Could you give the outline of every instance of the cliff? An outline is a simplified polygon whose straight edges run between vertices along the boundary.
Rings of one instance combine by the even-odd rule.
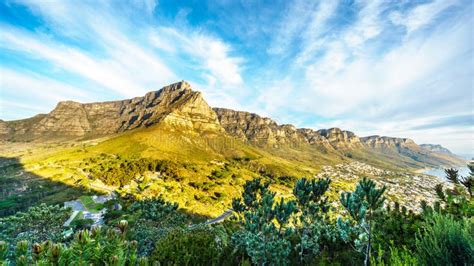
[[[92,103],[81,103],[70,101],[60,102],[49,114],[42,114],[26,119],[14,121],[0,121],[0,141],[39,141],[52,140],[57,141],[75,139],[93,138],[140,128],[145,128],[157,124],[165,125],[177,130],[202,132],[209,131],[219,134],[229,135],[253,146],[280,148],[280,155],[287,153],[285,147],[290,147],[295,157],[303,154],[294,154],[308,147],[311,152],[341,158],[346,156],[361,160],[382,160],[386,162],[400,161],[407,165],[414,166],[428,165],[433,166],[461,164],[465,162],[440,146],[431,145],[418,145],[411,139],[377,136],[359,137],[352,132],[335,128],[315,130],[297,127],[288,124],[280,125],[271,119],[252,113],[221,108],[211,108],[206,102],[200,92],[193,91],[188,82],[182,81],[148,93],[144,96],[126,100]]]
[[[206,103],[200,92],[192,91],[189,84],[183,81],[165,87],[158,91],[149,92],[144,96],[126,100],[84,104],[71,101],[59,102],[55,109],[48,114],[36,116],[28,119],[13,121],[0,121],[0,140],[19,141],[26,141],[52,139],[57,138],[61,139],[91,137],[101,136],[142,127],[147,127],[162,121],[167,124],[194,130],[212,130],[223,131],[214,112]]]

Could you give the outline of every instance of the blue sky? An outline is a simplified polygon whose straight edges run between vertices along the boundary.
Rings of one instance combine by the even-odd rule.
[[[274,118],[277,122],[318,129],[334,126],[353,131],[360,136],[375,134],[413,138],[417,143],[432,143],[441,144],[460,154],[471,154],[474,149],[474,109],[473,2],[469,0],[399,1],[356,1],[342,0],[320,1],[235,1],[225,0],[213,1],[107,0],[99,1],[1,0],[0,8],[0,120],[20,119],[51,111],[58,101],[67,99],[85,102],[112,100],[138,96],[180,80],[189,80],[196,90],[202,91],[210,105],[249,111]]]

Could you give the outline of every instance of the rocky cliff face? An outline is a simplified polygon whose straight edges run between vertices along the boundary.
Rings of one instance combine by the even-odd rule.
[[[199,130],[212,130],[223,131],[214,112],[204,100],[201,93],[192,91],[189,84],[183,81],[165,87],[158,91],[149,92],[145,96],[126,100],[84,104],[71,101],[60,102],[53,111],[46,115],[41,115],[28,119],[13,121],[0,121],[0,140],[26,141],[53,138],[76,138],[105,135],[141,127],[146,127],[162,121],[169,125]]]
[[[376,157],[382,160],[401,160],[411,165],[416,165],[419,163],[426,163],[431,166],[448,165],[457,165],[465,163],[454,156],[443,156],[430,150],[423,148],[418,145],[411,139],[380,136],[359,137],[352,132],[335,128],[317,130],[307,129],[303,128],[299,129],[291,125],[279,125],[274,121],[269,118],[264,118],[252,113],[237,111],[221,108],[214,108],[220,123],[227,133],[242,140],[252,144],[263,145],[278,147],[289,144],[294,147],[300,144],[307,144],[317,148],[326,152],[338,153],[340,155],[347,155],[356,152],[366,158]]]
[[[278,125],[276,122],[269,118],[262,117],[256,114],[240,111],[236,111],[223,108],[212,108],[216,113],[221,124],[227,133],[244,141],[259,145],[270,145],[274,146],[283,145],[289,145],[305,143],[313,145],[318,145],[330,149],[332,149],[330,142],[324,137],[316,131],[309,129],[298,129],[292,125]]]
[[[374,149],[381,148],[389,148],[406,147],[410,147],[414,148],[415,147],[419,148],[419,147],[413,140],[406,138],[398,138],[382,136],[375,135],[373,136],[363,137],[359,140],[367,146]]]
[[[434,152],[442,153],[452,155],[453,153],[448,149],[440,145],[436,144],[421,144],[420,147],[427,150]]]
[[[380,156],[386,156],[386,160],[398,159],[407,160],[415,164],[428,162],[433,165],[452,164],[460,164],[460,159],[447,153],[444,148],[432,145],[419,146],[411,139],[374,136],[360,138],[352,132],[336,128],[316,130],[304,128],[297,128],[292,125],[279,125],[271,119],[251,113],[221,108],[210,108],[199,92],[193,91],[187,82],[182,81],[165,87],[158,91],[149,92],[144,96],[126,100],[84,104],[71,101],[60,102],[53,111],[48,114],[43,114],[27,119],[12,121],[0,121],[0,141],[33,141],[75,139],[97,137],[133,129],[147,127],[159,123],[178,130],[209,131],[233,136],[252,145],[275,147],[291,146],[295,151],[302,145],[318,148],[314,152],[334,153],[338,156],[362,154],[362,159]]]
[[[358,148],[362,147],[362,144],[359,137],[356,136],[353,132],[342,130],[338,128],[333,128],[329,129],[325,129],[319,130],[317,132],[322,136],[326,138],[331,144],[331,145],[337,149],[347,149]]]

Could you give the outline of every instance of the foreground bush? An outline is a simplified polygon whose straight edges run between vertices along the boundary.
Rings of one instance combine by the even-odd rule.
[[[49,241],[32,244],[25,240],[18,242],[13,253],[13,258],[10,262],[7,258],[8,248],[5,242],[0,242],[0,265],[80,265],[148,265],[147,258],[138,258],[137,253],[137,241],[125,241],[125,232],[128,224],[124,221],[119,224],[118,228],[105,231],[98,228],[91,231],[85,230],[78,232],[68,247],[60,243],[53,243]]]
[[[417,251],[420,261],[427,265],[474,265],[474,224],[471,220],[465,219],[458,221],[450,216],[440,215],[434,215],[432,220],[428,220],[424,225],[422,234],[420,234],[416,242]]]
[[[58,242],[63,240],[63,232],[65,229],[63,225],[70,215],[72,211],[68,208],[62,207],[58,205],[51,205],[41,204],[37,206],[29,208],[26,212],[19,212],[15,214],[4,218],[0,218],[0,239],[11,245],[7,249],[12,249],[17,242],[24,241],[31,243],[40,243],[49,240],[49,241]]]
[[[177,229],[171,232],[165,237],[156,243],[155,251],[152,253],[151,260],[155,262],[158,262],[163,265],[215,265],[219,264],[220,257],[228,242],[227,236],[221,227],[212,228],[206,227],[199,227],[194,229]]]

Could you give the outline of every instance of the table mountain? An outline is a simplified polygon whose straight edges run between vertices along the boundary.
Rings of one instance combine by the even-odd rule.
[[[359,137],[352,132],[336,128],[315,130],[297,127],[288,124],[280,125],[271,119],[252,113],[221,108],[211,108],[206,102],[200,92],[193,91],[188,82],[182,81],[148,93],[144,96],[125,100],[94,103],[79,103],[71,101],[60,102],[49,114],[42,114],[26,119],[14,121],[0,121],[0,141],[57,141],[100,137],[135,129],[146,128],[159,124],[181,131],[208,132],[233,137],[246,144],[263,149],[279,147],[281,156],[286,156],[291,149],[291,155],[298,158],[298,150],[306,153],[320,153],[325,156],[346,157],[371,162],[382,161],[387,164],[416,167],[429,166],[448,166],[466,163],[440,146],[430,145],[418,145],[411,139],[377,136]],[[320,158],[308,156],[301,154],[301,158]]]
[[[185,82],[179,82],[165,87],[158,91],[149,92],[144,96],[125,100],[83,104],[71,101],[59,102],[55,109],[48,114],[36,116],[32,118],[14,121],[0,121],[0,139],[12,141],[51,140],[104,136],[109,134],[117,133],[132,129],[151,126],[162,121],[171,125],[181,127],[186,127],[191,129],[224,131],[217,120],[215,112],[207,105],[200,92],[191,90],[189,83]]]

